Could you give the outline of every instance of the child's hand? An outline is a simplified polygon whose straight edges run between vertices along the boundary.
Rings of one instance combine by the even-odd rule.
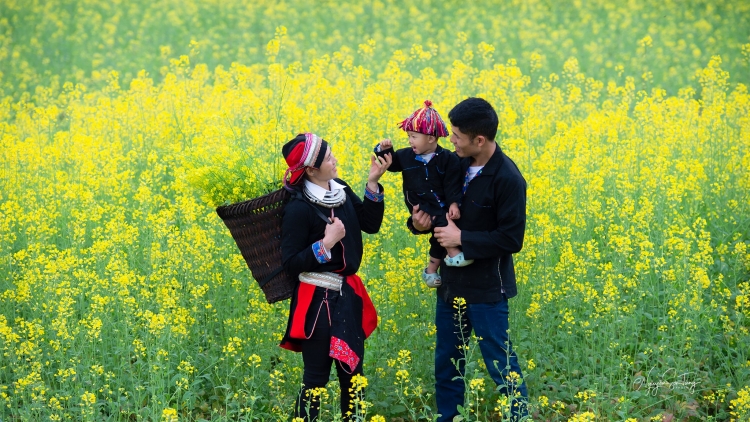
[[[378,144],[380,145],[380,149],[383,150],[388,149],[393,147],[392,142],[390,139],[384,139]]]
[[[457,203],[452,203],[449,208],[449,211],[448,216],[451,220],[455,220],[460,219],[460,211],[458,206]]]

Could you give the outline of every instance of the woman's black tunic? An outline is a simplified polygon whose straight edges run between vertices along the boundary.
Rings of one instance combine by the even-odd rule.
[[[383,219],[384,205],[382,198],[383,187],[379,185],[380,201],[368,199],[361,200],[346,183],[339,179],[334,180],[345,186],[346,202],[338,207],[331,209],[309,203],[301,193],[296,194],[285,207],[283,218],[281,247],[284,268],[291,274],[297,275],[302,272],[334,272],[346,277],[341,292],[327,292],[323,295],[313,293],[326,289],[300,283],[294,291],[290,305],[289,319],[281,347],[295,351],[301,351],[300,342],[311,334],[324,297],[336,296],[329,309],[331,321],[331,356],[350,365],[350,370],[354,369],[364,353],[364,341],[377,326],[377,315],[361,280],[356,274],[361,263],[363,250],[362,232],[373,234],[378,232]],[[327,223],[314,211],[313,206],[325,215],[340,218],[346,230],[345,237],[330,250],[331,260],[320,264],[311,245],[323,239]]]
[[[331,209],[309,203],[300,192],[285,206],[283,219],[281,247],[284,268],[291,274],[298,274],[302,272],[334,272],[344,275],[355,274],[358,270],[362,259],[363,247],[362,237],[360,231],[370,234],[377,233],[383,220],[384,202],[375,202],[368,199],[361,200],[343,180],[333,179],[346,187],[347,200],[342,206]],[[346,230],[346,236],[331,249],[331,260],[324,264],[319,263],[312,249],[312,244],[324,238],[326,224],[312,208],[314,206],[329,218],[333,209],[333,215],[341,220]]]

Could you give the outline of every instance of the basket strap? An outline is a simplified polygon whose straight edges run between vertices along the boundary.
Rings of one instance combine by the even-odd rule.
[[[307,201],[304,202],[308,203],[311,206],[319,217],[323,219],[326,223],[330,225],[332,222],[330,218],[325,216],[318,208],[311,203]]]
[[[304,202],[308,204],[316,213],[319,217],[325,221],[329,225],[333,223],[330,218],[325,216],[316,206],[304,198],[299,192],[294,192],[294,196],[300,199]]]
[[[273,272],[267,276],[261,281],[258,283],[261,288],[263,287],[269,282],[283,270],[283,266],[280,266],[276,269]]]
[[[328,224],[332,224],[331,219],[325,216],[318,208],[308,201],[303,198],[296,192],[292,195],[299,197],[313,209],[320,218],[324,220]],[[269,282],[280,273],[283,271],[283,266],[280,266],[277,268],[263,279],[263,280],[258,283],[261,288]]]

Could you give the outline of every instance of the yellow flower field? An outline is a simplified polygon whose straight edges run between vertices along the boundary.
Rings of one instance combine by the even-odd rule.
[[[395,125],[428,98],[443,116],[461,99],[477,95],[493,103],[501,119],[497,142],[518,165],[528,183],[528,221],[524,248],[515,258],[520,294],[511,301],[511,335],[523,363],[534,420],[565,421],[750,420],[750,217],[750,7],[745,1],[691,2],[479,2],[461,6],[438,2],[183,2],[7,1],[0,5],[0,363],[0,420],[165,421],[289,421],[302,370],[301,356],[278,348],[289,302],[267,304],[215,207],[257,196],[276,187],[285,168],[280,145],[300,132],[313,131],[332,143],[341,176],[362,193],[372,146],[386,136],[402,147],[407,141]],[[427,236],[415,237],[406,230],[399,175],[385,175],[386,221],[378,235],[367,235],[361,275],[379,312],[380,326],[368,341],[358,411],[365,421],[434,420],[434,294],[418,278],[428,254]],[[508,408],[488,376],[474,339],[467,353],[467,420],[499,421]],[[324,420],[338,420],[336,382],[320,393]]]

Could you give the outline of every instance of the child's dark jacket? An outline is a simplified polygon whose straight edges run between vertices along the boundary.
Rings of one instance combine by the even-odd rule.
[[[433,216],[445,215],[450,204],[455,203],[460,204],[463,184],[459,157],[454,153],[438,145],[433,158],[427,163],[422,162],[411,148],[403,148],[395,151],[391,148],[379,151],[376,150],[376,155],[382,156],[391,152],[393,161],[388,171],[402,173],[402,185],[405,203],[411,214],[413,206],[419,204],[421,210]]]

